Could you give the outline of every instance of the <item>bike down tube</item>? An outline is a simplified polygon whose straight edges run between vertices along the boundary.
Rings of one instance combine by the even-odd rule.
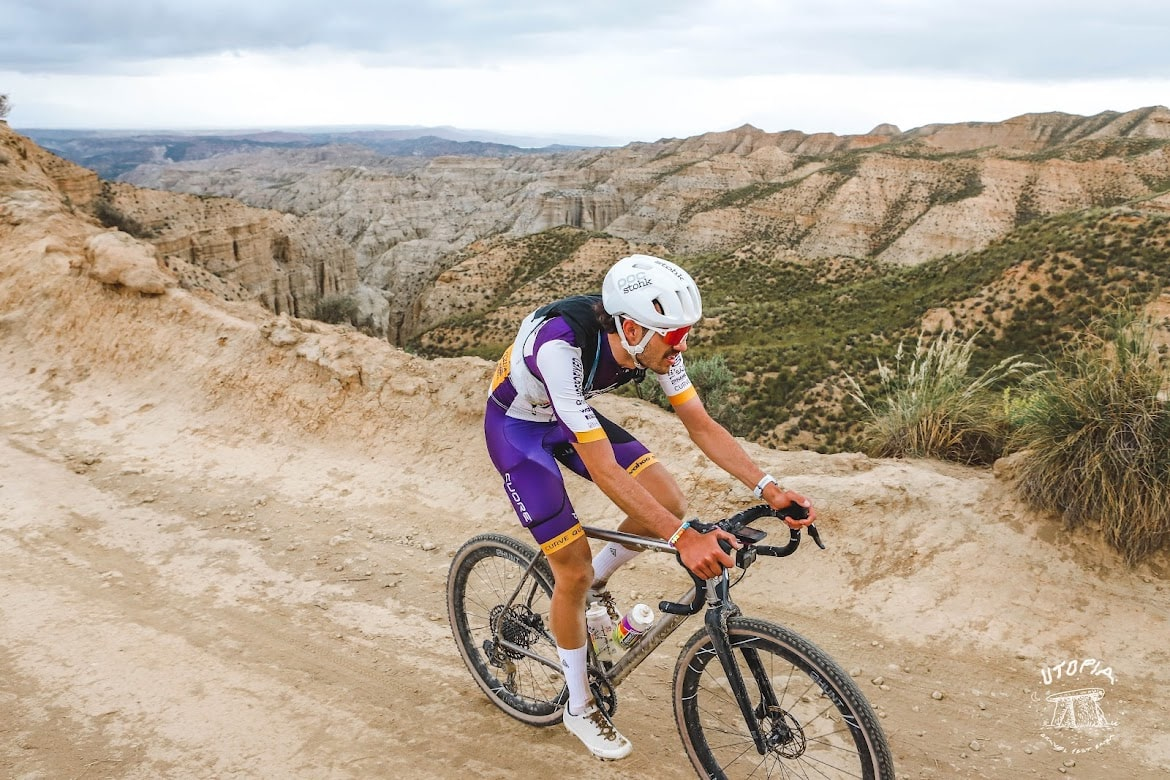
[[[686,616],[672,616],[655,624],[639,642],[619,659],[606,675],[613,684],[619,683],[682,622]],[[588,537],[676,555],[676,550],[664,541],[618,531],[588,526],[583,526]],[[561,669],[560,664],[523,647],[510,642],[498,635],[495,640],[505,649],[519,654],[557,670]],[[525,584],[542,553],[538,552],[529,563],[505,607],[511,607]],[[685,599],[692,600],[695,592],[692,587]]]
[[[619,684],[675,630],[691,613],[684,614],[665,614],[628,650],[605,672],[605,677],[615,686]],[[673,555],[677,555],[677,550],[665,541],[619,531],[590,526],[583,526],[586,536],[591,538]],[[682,603],[692,603],[697,592],[693,586],[681,599]]]
[[[657,620],[647,632],[613,664],[604,675],[612,685],[619,685],[646,658],[690,616],[686,614],[668,614]],[[694,587],[688,593],[686,598],[694,598]]]
[[[689,617],[690,613],[685,614],[668,614],[654,624],[635,645],[623,654],[604,674],[605,678],[615,686],[619,684],[647,657]],[[561,670],[559,664],[526,648],[508,641],[499,635],[496,640],[502,648],[540,662],[551,668]],[[693,601],[696,592],[693,586],[682,598],[683,603]]]

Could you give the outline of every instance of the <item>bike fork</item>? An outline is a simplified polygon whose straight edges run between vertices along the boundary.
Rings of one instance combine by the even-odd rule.
[[[705,626],[733,694],[759,754],[767,754],[768,746],[759,726],[759,720],[752,705],[751,696],[739,666],[733,654],[727,623],[729,617],[737,611],[729,596],[728,576],[724,575],[713,590],[709,581],[709,595],[713,600],[718,598],[718,605],[708,610],[705,615]],[[758,662],[753,664],[748,658],[758,684],[760,675]],[[769,686],[760,684],[761,694],[768,698],[772,698]]]

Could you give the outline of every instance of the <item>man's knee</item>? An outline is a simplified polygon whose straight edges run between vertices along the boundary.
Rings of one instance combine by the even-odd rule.
[[[655,462],[636,476],[639,480],[663,507],[680,519],[685,515],[688,505],[687,499],[679,486],[667,469],[659,462]]]
[[[567,593],[579,593],[583,596],[591,585],[594,577],[593,568],[590,563],[583,566],[576,566],[569,569],[555,572],[555,587]]]
[[[666,481],[658,490],[658,495],[656,496],[664,508],[680,519],[685,515],[688,506],[688,502],[686,497],[674,481],[671,479]]]
[[[563,593],[570,594],[580,593],[583,598],[586,591],[592,584],[594,575],[589,545],[582,537],[574,542],[567,548],[549,557],[549,561],[553,569],[556,588]]]

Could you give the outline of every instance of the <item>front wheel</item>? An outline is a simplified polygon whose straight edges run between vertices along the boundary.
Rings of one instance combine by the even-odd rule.
[[[691,637],[681,651],[674,673],[674,706],[678,730],[693,764],[702,778],[814,777],[828,779],[863,778],[867,780],[893,780],[893,764],[886,739],[872,709],[851,678],[819,648],[788,629],[759,620],[739,617],[727,621],[730,645],[748,691],[753,722],[765,741],[762,755],[757,748],[705,628]]]
[[[489,698],[506,713],[530,725],[547,726],[560,722],[565,698],[564,680],[549,622],[549,608],[554,579],[546,559],[540,558],[531,566],[537,552],[511,537],[485,533],[466,542],[453,557],[447,580],[448,617],[457,646],[474,679]]]

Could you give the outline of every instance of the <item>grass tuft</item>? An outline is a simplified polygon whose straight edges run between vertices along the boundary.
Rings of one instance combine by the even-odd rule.
[[[877,457],[931,457],[968,464],[988,465],[1002,455],[1008,439],[1008,421],[997,387],[1011,377],[1022,374],[1036,365],[1012,356],[1005,358],[973,379],[969,376],[975,336],[963,340],[953,331],[944,331],[932,337],[920,331],[913,356],[907,354],[900,341],[892,364],[878,363],[879,388],[869,398],[856,380],[846,373],[852,396],[870,417],[863,433],[869,455]]]
[[[1012,443],[1026,451],[1021,461],[1017,489],[1024,500],[1032,506],[1061,515],[1067,528],[1098,525],[1105,539],[1132,564],[1170,543],[1170,414],[1165,395],[1170,376],[1152,348],[1153,323],[1130,313],[1121,313],[1071,342],[1052,370],[1040,376],[1037,388],[1011,412],[1018,425]]]

